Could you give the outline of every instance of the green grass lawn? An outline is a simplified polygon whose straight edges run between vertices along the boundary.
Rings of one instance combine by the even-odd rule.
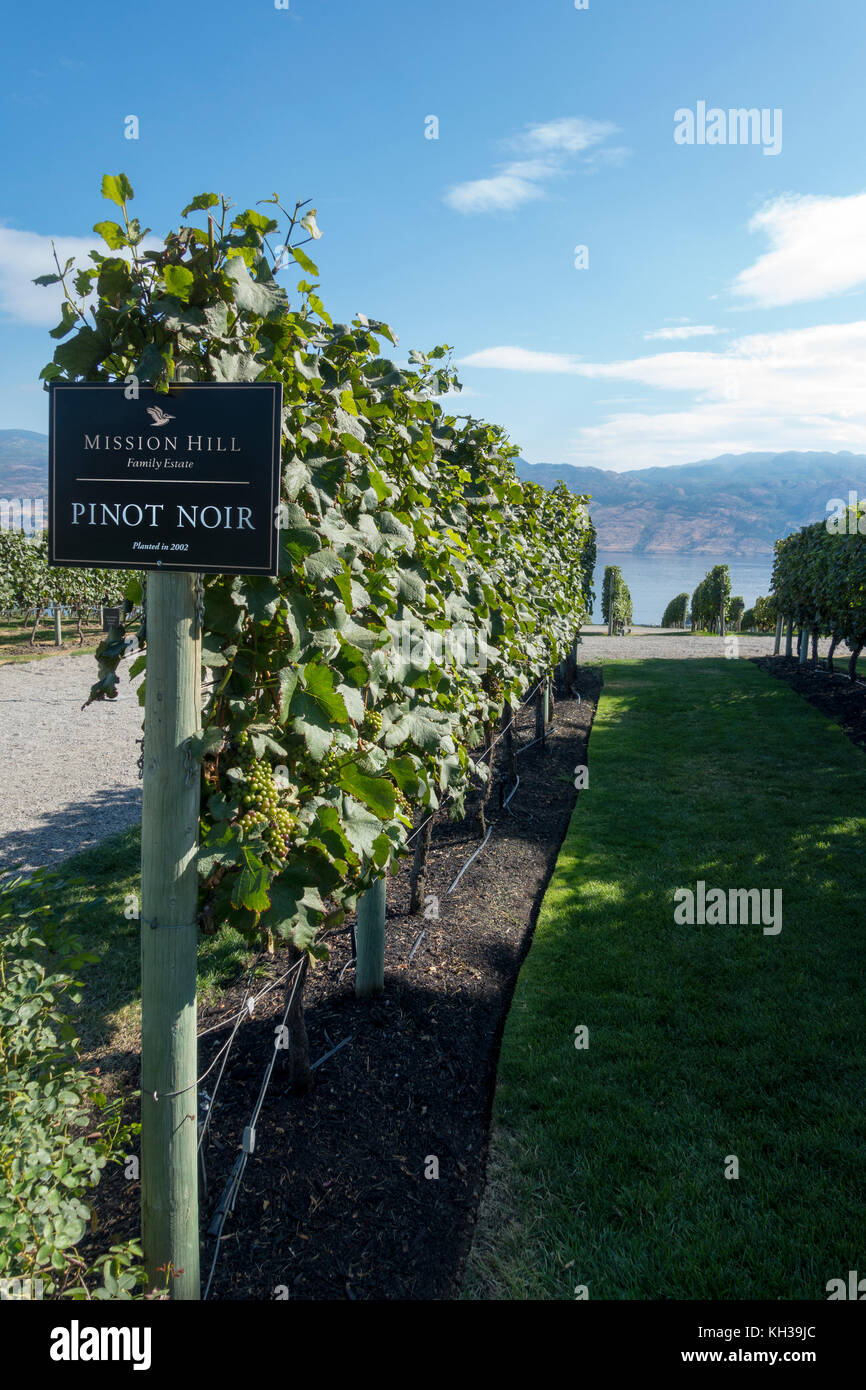
[[[866,756],[806,702],[747,662],[721,660],[605,663],[605,685],[590,741],[590,786],[580,796],[519,981],[503,1039],[485,1198],[463,1292],[473,1298],[568,1299],[584,1284],[591,1299],[824,1299],[827,1280],[866,1270],[866,939],[864,935]],[[673,892],[703,879],[709,887],[783,889],[783,925],[779,935],[764,935],[761,925],[675,925]],[[589,1028],[588,1050],[575,1050],[574,1033],[579,1024]],[[729,1155],[739,1160],[739,1179],[724,1177]]]
[[[140,928],[135,912],[138,905],[140,861],[140,827],[134,827],[64,862],[56,871],[61,882],[53,896],[59,907],[70,908],[83,944],[100,957],[96,963],[83,966],[79,975],[85,985],[74,1019],[87,1055],[136,1049],[140,1046]],[[216,1001],[220,990],[249,968],[255,954],[236,931],[226,928],[216,937],[200,937],[198,969],[199,1004]]]

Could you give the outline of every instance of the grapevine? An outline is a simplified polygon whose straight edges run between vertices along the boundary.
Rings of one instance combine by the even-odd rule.
[[[560,484],[550,492],[516,478],[517,449],[498,426],[445,411],[437,400],[459,385],[446,346],[408,354],[408,366],[383,355],[397,340],[388,325],[359,315],[349,323],[334,323],[320,299],[300,202],[287,211],[275,196],[259,210],[234,211],[226,198],[208,192],[193,199],[159,251],[139,252],[145,231],[131,214],[132,188],[123,174],[102,181],[121,218],[96,227],[108,246],[84,269],[57,268],[67,303],[65,333],[42,377],[75,380],[139,379],[167,392],[176,380],[229,381],[280,380],[283,387],[280,571],[277,577],[204,575],[202,732],[192,751],[203,763],[199,866],[203,924],[230,924],[254,938],[284,939],[295,949],[320,953],[318,938],[407,852],[416,814],[444,807],[457,816],[482,773],[474,755],[509,702],[512,707],[568,654],[591,605],[595,538],[585,501]],[[116,696],[118,649],[106,645],[92,699]],[[276,270],[287,259],[302,273],[291,303]],[[141,601],[141,584],[132,580],[126,601]],[[146,648],[130,669],[146,674]]]

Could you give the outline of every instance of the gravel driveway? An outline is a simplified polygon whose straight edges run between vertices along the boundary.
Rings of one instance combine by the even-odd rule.
[[[0,665],[0,869],[21,860],[28,867],[51,864],[141,820],[141,786],[137,770],[143,713],[126,674],[129,662],[121,663],[119,699],[81,708],[97,672],[94,658],[69,654],[26,663]],[[694,637],[687,633],[635,629],[630,636],[610,638],[600,628],[584,634],[580,648],[580,662],[661,657],[675,659],[725,657],[725,643],[718,637]],[[740,658],[772,653],[773,636],[738,637]]]
[[[42,660],[0,665],[0,869],[20,861],[28,866],[49,865],[141,820],[141,787],[137,769],[143,712],[126,674],[130,662],[121,663],[118,699],[81,709],[98,670],[93,656],[61,655]]]
[[[666,631],[634,628],[630,636],[608,637],[604,628],[584,629],[579,651],[579,661],[592,662],[603,660],[658,658],[680,659],[685,658],[724,658],[726,654],[725,639],[718,636],[694,636],[687,632],[671,630]],[[741,659],[773,654],[774,634],[763,636],[743,636],[732,634],[737,637],[737,654]],[[819,653],[824,656],[829,649],[829,639],[819,643]],[[847,648],[841,647],[836,650],[840,658],[847,652]],[[782,653],[786,649],[783,638]]]

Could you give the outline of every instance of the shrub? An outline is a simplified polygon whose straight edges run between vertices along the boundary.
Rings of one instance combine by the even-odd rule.
[[[74,1029],[66,1011],[80,999],[79,966],[96,958],[82,950],[69,922],[55,913],[49,895],[58,885],[57,877],[40,870],[28,876],[0,874],[0,1277],[41,1282],[44,1295],[90,1297],[93,1282],[103,1275],[103,1286],[93,1297],[128,1297],[144,1275],[133,1266],[140,1253],[136,1243],[114,1247],[90,1267],[75,1250],[91,1220],[86,1194],[95,1187],[107,1162],[120,1162],[133,1128],[122,1123],[121,1102],[108,1102],[96,1077],[81,1067]]]
[[[610,624],[612,616],[614,632],[631,625],[633,611],[631,595],[618,566],[606,566],[602,591],[602,610],[604,622]]]
[[[689,608],[689,593],[682,593],[669,602],[663,614],[661,627],[679,627],[683,629],[686,625]]]
[[[693,630],[704,629],[711,632],[724,630],[724,624],[729,616],[731,603],[730,594],[730,573],[727,565],[716,565],[700,583],[693,594],[691,606]]]

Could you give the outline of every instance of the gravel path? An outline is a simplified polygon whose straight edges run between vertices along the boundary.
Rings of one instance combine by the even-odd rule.
[[[726,654],[725,639],[718,636],[694,636],[688,632],[635,629],[630,636],[608,637],[604,630],[596,628],[584,633],[579,647],[579,660],[583,662],[605,660],[654,658],[682,659],[687,658],[724,658]],[[763,636],[743,636],[732,634],[737,637],[737,655],[741,658],[771,655],[774,647],[774,633]],[[819,653],[824,656],[829,649],[829,639],[819,643]],[[836,650],[840,657],[847,653],[847,648],[841,647]]]
[[[0,869],[20,861],[29,867],[53,864],[141,820],[141,786],[137,770],[143,713],[125,673],[129,663],[122,664],[119,699],[81,709],[97,670],[93,657],[63,655],[38,661],[0,666]],[[581,662],[650,658],[717,658],[726,656],[722,638],[636,629],[630,636],[610,638],[600,628],[585,633],[580,646]],[[774,636],[737,637],[740,658],[772,653]],[[825,654],[829,644],[823,641],[819,649]]]
[[[141,820],[141,787],[137,769],[143,712],[126,674],[129,662],[121,664],[118,699],[81,709],[97,673],[93,656],[60,655],[42,660],[0,665],[0,868],[22,861],[29,867],[52,864]]]

